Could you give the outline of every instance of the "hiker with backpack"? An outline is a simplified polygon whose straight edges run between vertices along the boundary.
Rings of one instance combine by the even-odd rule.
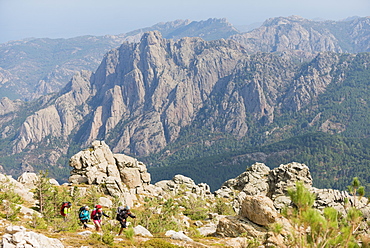
[[[89,207],[87,206],[82,206],[79,211],[79,216],[80,222],[83,224],[83,228],[86,229],[88,228],[87,223],[90,219],[90,214]]]
[[[106,214],[102,211],[102,206],[97,204],[91,213],[91,218],[93,221],[97,232],[101,231],[101,225],[102,221],[101,218],[104,214],[104,216],[109,218],[110,216]]]
[[[60,214],[64,217],[64,220],[66,220],[71,211],[71,206],[72,206],[71,202],[63,202],[60,210]]]
[[[119,208],[118,206],[116,220],[118,220],[120,223],[121,227],[118,235],[121,235],[123,231],[127,226],[127,219],[130,215],[131,218],[136,218],[136,216],[131,213],[130,210],[129,206],[123,207],[124,206],[120,206]]]

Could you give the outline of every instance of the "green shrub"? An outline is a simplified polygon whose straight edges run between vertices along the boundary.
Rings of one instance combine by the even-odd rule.
[[[154,239],[150,239],[143,243],[141,247],[146,248],[181,248],[181,246],[175,245],[170,243],[166,241],[161,239],[156,238]]]
[[[126,229],[125,228],[124,233],[125,237],[130,240],[133,240],[133,236],[135,235],[134,229],[131,227],[130,227]]]
[[[233,209],[231,204],[229,204],[226,202],[227,200],[223,198],[216,198],[216,201],[214,207],[214,212],[215,212],[220,215],[234,215],[235,213],[234,209]]]
[[[182,198],[180,201],[180,205],[184,207],[185,208],[184,215],[188,216],[190,219],[195,220],[202,220],[208,217],[209,210],[210,210],[206,200],[200,198],[194,197],[190,197],[188,198]]]
[[[47,223],[44,218],[40,217],[35,211],[32,216],[31,223],[30,221],[29,225],[31,228],[40,229],[47,229],[48,226]]]
[[[283,213],[287,218],[291,220],[294,225],[290,239],[292,246],[307,247],[358,247],[357,241],[361,239],[360,235],[359,228],[363,223],[362,213],[358,209],[350,208],[347,212],[347,216],[342,216],[333,208],[325,208],[322,213],[316,209],[312,208],[314,196],[301,182],[296,182],[296,189],[291,189],[288,191],[292,201],[297,209],[285,209]]]
[[[103,243],[104,243],[111,246],[112,244],[113,246],[114,241],[114,237],[111,233],[107,233],[107,232],[103,234],[101,238]]]
[[[55,232],[65,231],[69,232],[73,232],[77,231],[80,227],[80,223],[78,218],[72,212],[70,217],[69,215],[66,219],[59,217],[52,219],[51,220],[54,226],[53,227]]]
[[[172,198],[167,200],[156,198],[145,198],[145,202],[144,207],[141,211],[137,210],[135,213],[137,217],[138,224],[143,226],[147,229],[152,233],[157,233],[164,232],[171,229],[172,230],[179,231],[179,224],[174,221],[175,217],[179,214],[179,211],[177,203],[176,204]]]

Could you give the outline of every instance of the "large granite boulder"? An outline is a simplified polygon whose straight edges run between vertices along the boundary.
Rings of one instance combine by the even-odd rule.
[[[143,191],[150,183],[151,179],[146,167],[143,163],[132,157],[122,154],[113,154],[108,145],[103,141],[94,141],[91,147],[79,152],[70,158],[69,165],[73,168],[69,181],[74,184],[95,184],[99,185],[104,184],[109,194],[114,196],[118,196],[132,189]]]
[[[276,222],[278,218],[278,213],[274,206],[274,204],[272,200],[266,196],[258,195],[254,196],[246,195],[241,205],[241,209],[239,215],[247,218],[254,223],[263,226],[267,226],[272,223]]]
[[[225,237],[238,237],[242,235],[249,237],[257,238],[259,237],[263,237],[267,231],[267,229],[252,222],[246,218],[244,218],[240,216],[227,216],[219,220],[219,222],[217,226],[216,233],[218,236]]]

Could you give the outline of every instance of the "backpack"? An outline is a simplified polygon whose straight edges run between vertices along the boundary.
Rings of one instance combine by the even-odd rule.
[[[67,207],[71,207],[72,204],[69,202],[63,202],[60,210],[60,214],[63,216],[65,216],[64,209]]]
[[[81,206],[83,207],[80,207],[79,212],[79,218],[80,218],[84,217],[82,216],[82,212],[85,210],[85,206]]]
[[[120,221],[124,219],[127,219],[129,211],[125,209],[121,208],[120,210],[118,207],[117,212],[116,220]]]
[[[98,213],[98,210],[100,209],[94,209],[91,213],[91,219],[95,219],[95,217],[100,217],[101,217],[102,213]],[[100,218],[96,218],[98,219]]]
[[[117,214],[118,214],[125,209],[123,208],[125,207],[120,206],[117,208]]]

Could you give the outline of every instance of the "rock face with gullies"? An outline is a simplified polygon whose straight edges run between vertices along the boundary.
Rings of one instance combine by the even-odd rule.
[[[37,111],[32,115],[28,116],[20,128],[15,146],[13,148],[13,152],[17,153],[21,151],[31,143],[41,142],[46,136],[52,136],[64,140],[70,135],[72,131],[87,114],[89,109],[85,102],[90,96],[91,92],[89,81],[91,77],[91,72],[83,71],[76,74],[69,83],[63,90],[57,99],[49,99],[45,97],[44,107]],[[53,104],[49,105],[49,101],[53,101]]]
[[[0,116],[13,112],[18,110],[21,104],[21,101],[17,100],[13,101],[6,97],[4,97],[0,99]]]

